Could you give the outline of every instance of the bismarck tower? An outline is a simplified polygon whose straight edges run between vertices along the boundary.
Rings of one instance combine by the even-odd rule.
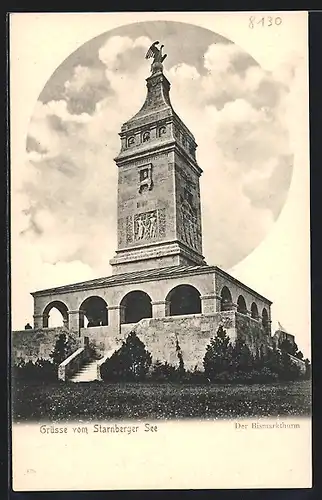
[[[203,173],[196,160],[196,151],[197,145],[194,137],[175,112],[170,101],[170,84],[163,72],[162,62],[166,56],[154,43],[147,54],[155,58],[151,66],[151,76],[147,78],[147,93],[145,101],[140,111],[121,127],[121,151],[115,159],[118,169],[118,205],[117,209],[118,237],[118,246],[115,257],[110,261],[114,274],[125,273],[141,269],[162,268],[177,265],[204,265],[205,261],[202,252],[202,234],[199,177]]]
[[[196,143],[193,135],[176,114],[170,100],[170,84],[163,72],[162,45],[159,50],[155,41],[147,52],[147,58],[152,57],[151,74],[147,79],[147,95],[143,105],[136,115],[123,124],[120,134],[121,150],[115,161],[118,169],[117,242],[116,256],[111,260],[112,275],[87,281],[34,292],[34,331],[15,336],[15,353],[25,353],[25,340],[39,337],[44,339],[39,346],[42,358],[59,334],[60,329],[51,328],[50,312],[55,307],[63,317],[63,330],[77,334],[84,344],[90,339],[105,359],[119,347],[130,331],[134,332],[145,344],[154,359],[175,365],[178,361],[176,346],[179,341],[186,368],[201,367],[207,344],[215,336],[219,326],[223,326],[233,343],[238,337],[246,342],[254,354],[266,351],[271,342],[271,301],[216,266],[206,264],[203,254],[199,179],[202,173],[196,159]],[[61,376],[63,380],[71,378],[80,367],[87,352],[84,346],[63,363]]]

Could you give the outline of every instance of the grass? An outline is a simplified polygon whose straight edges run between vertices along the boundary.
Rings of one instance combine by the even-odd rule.
[[[70,420],[90,421],[94,420],[141,419],[204,418],[209,419],[295,415],[300,416],[309,415],[311,410],[311,381],[303,381],[257,385],[183,385],[166,383],[162,384],[151,383],[147,384],[121,383],[110,384],[101,382],[36,384],[16,383],[13,392],[13,421],[32,421],[49,420],[53,421]]]

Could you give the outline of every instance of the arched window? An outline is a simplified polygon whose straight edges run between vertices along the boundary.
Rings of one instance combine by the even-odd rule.
[[[241,295],[240,294],[237,300],[237,312],[244,314],[247,314],[247,308],[245,300],[243,296]]]
[[[258,319],[259,313],[258,315],[258,310],[257,306],[255,302],[253,302],[251,306],[251,317],[254,319]]]
[[[103,298],[95,296],[91,296],[84,300],[79,309],[84,312],[84,317],[81,321],[81,327],[89,327],[104,326],[108,325],[108,315],[107,304]]]
[[[135,141],[135,137],[133,136],[132,136],[128,138],[128,143],[127,141],[128,146],[130,146],[134,145]]]
[[[161,126],[159,129],[158,134],[160,138],[161,136],[166,134],[166,128],[165,126]]]
[[[122,306],[121,323],[135,323],[139,321],[144,318],[148,318],[152,317],[152,307],[151,300],[150,296],[146,293],[142,291],[131,291],[123,297],[120,305]]]
[[[190,285],[178,285],[169,292],[166,298],[167,308],[167,315],[171,316],[178,315],[201,314],[201,305],[200,292],[194,287]]]
[[[233,309],[232,308],[232,298],[231,294],[229,290],[226,286],[224,286],[221,292],[221,311],[225,311]]]
[[[267,308],[263,308],[262,313],[262,325],[264,329],[265,330],[267,331],[269,326],[269,322],[268,313],[266,309]]]
[[[43,328],[51,327],[64,326],[68,327],[68,308],[63,302],[59,301],[53,301],[46,306],[43,312]]]
[[[146,142],[150,140],[150,132],[146,131],[145,133],[144,131],[142,138],[143,142]]]

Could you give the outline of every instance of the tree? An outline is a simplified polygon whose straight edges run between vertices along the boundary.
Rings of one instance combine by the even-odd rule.
[[[232,349],[232,363],[234,366],[234,371],[237,371],[239,373],[249,373],[253,368],[257,361],[259,363],[258,357],[260,353],[257,353],[255,360],[249,348],[243,340],[237,339]]]
[[[62,362],[72,353],[73,349],[73,342],[69,339],[65,333],[61,333],[56,341],[54,349],[50,356],[54,365],[57,366]]]
[[[185,370],[183,357],[180,345],[179,344],[177,337],[176,339],[176,349],[177,355],[179,362],[179,366],[178,371],[180,376],[182,376],[185,374]]]
[[[141,381],[145,379],[151,365],[152,360],[152,356],[146,349],[144,344],[137,336],[134,331],[131,331],[119,350],[114,352],[110,358],[101,366],[101,375],[104,380]]]
[[[211,339],[209,344],[206,348],[206,352],[203,360],[203,364],[206,377],[211,380],[215,380],[218,375],[222,373],[231,369],[232,355],[232,347],[230,343],[230,340],[225,330],[220,326],[215,337]]]

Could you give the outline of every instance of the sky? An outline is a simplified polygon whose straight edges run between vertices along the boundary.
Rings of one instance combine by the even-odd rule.
[[[28,293],[35,290],[111,274],[109,263],[116,249],[116,214],[117,168],[113,159],[120,150],[119,132],[122,124],[139,110],[145,99],[146,89],[145,79],[150,75],[150,61],[145,61],[145,54],[152,41],[161,40],[168,56],[164,62],[164,71],[171,84],[170,97],[175,110],[194,135],[198,144],[197,160],[204,172],[201,178],[203,248],[207,263],[216,265],[228,271],[249,256],[265,239],[278,219],[287,199],[293,172],[293,151],[288,131],[291,103],[290,94],[296,75],[296,61],[282,66],[273,74],[263,68],[248,54],[229,40],[208,30],[188,24],[159,21],[138,23],[121,27],[99,36],[84,44],[58,67],[41,92],[30,121],[26,144],[26,161],[12,181],[13,210],[12,253],[13,265],[12,278],[13,288],[19,289],[19,308],[13,303],[13,329],[21,329],[27,321],[32,322],[32,301]],[[23,248],[24,260],[18,259]]]

